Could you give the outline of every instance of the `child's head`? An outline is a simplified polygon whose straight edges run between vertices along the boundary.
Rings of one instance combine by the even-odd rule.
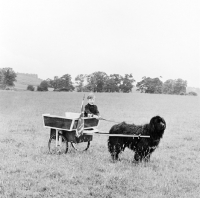
[[[95,101],[95,97],[94,94],[91,93],[87,96],[88,102],[90,105],[93,105]]]

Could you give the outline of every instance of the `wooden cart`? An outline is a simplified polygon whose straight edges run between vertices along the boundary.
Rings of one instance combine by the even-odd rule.
[[[50,138],[48,144],[48,146],[50,153],[67,153],[68,151],[68,147],[69,143],[71,144],[73,148],[77,150],[84,151],[88,149],[93,138],[93,133],[98,131],[99,120],[95,118],[92,118],[84,117],[84,130],[82,135],[78,137],[76,136],[78,120],[80,116],[80,113],[65,112],[65,117],[63,116],[59,116],[47,114],[42,114],[44,127],[50,129]]]

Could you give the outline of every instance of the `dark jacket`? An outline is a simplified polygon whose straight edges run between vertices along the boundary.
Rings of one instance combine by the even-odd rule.
[[[90,114],[99,115],[99,113],[98,109],[96,105],[90,105],[89,103],[86,105],[85,106],[84,116],[87,117],[89,113]]]

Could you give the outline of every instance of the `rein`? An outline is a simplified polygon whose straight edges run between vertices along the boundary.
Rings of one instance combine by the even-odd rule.
[[[117,122],[113,120],[109,120],[104,118],[100,118],[99,120],[103,120],[109,122],[117,123],[118,124],[122,122]]]

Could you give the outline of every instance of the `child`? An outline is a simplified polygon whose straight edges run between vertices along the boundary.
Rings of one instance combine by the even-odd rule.
[[[93,117],[99,119],[100,117],[98,109],[96,105],[94,105],[95,100],[95,96],[93,94],[89,94],[87,98],[88,99],[88,103],[89,104],[85,105],[85,111],[84,113],[85,117]]]

